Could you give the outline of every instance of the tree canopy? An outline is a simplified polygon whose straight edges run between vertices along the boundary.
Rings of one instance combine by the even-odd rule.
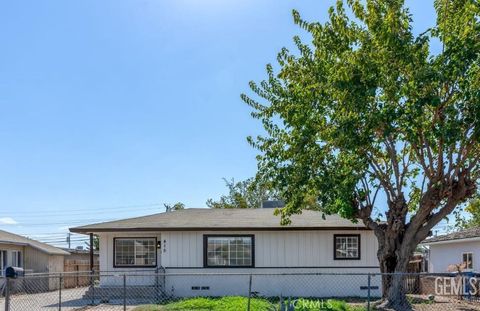
[[[456,222],[456,230],[468,229],[476,227],[480,227],[480,197],[475,197],[469,201],[467,205],[463,211],[466,215],[459,213]]]
[[[167,212],[172,211],[181,210],[185,209],[185,204],[181,202],[176,202],[178,203],[172,204],[164,203],[164,206]]]
[[[417,35],[412,32],[412,16],[402,0],[341,0],[329,10],[329,20],[323,23],[306,21],[294,10],[293,21],[310,35],[311,39],[307,44],[298,37],[293,38],[298,51],[292,52],[285,48],[277,55],[278,65],[267,65],[267,80],[249,83],[254,95],[242,95],[242,99],[254,109],[252,115],[263,123],[266,134],[248,140],[260,153],[258,157],[258,175],[278,190],[288,205],[283,211],[284,223],[288,223],[288,216],[301,211],[311,197],[315,198],[321,210],[328,214],[335,213],[353,220],[360,218],[367,227],[375,231],[380,247],[378,255],[382,272],[405,271],[409,256],[435,225],[476,193],[480,170],[480,101],[480,6],[477,0],[438,0],[434,3],[437,14],[436,25]],[[391,301],[403,293],[401,288],[393,286],[384,292]],[[437,53],[432,53],[430,44],[435,39],[444,47]],[[375,213],[376,209],[386,212],[381,215]]]
[[[277,198],[275,191],[271,190],[264,184],[260,182],[254,182],[253,178],[250,178],[243,181],[236,182],[234,179],[228,180],[224,178],[224,181],[228,189],[228,194],[222,196],[217,200],[211,199],[207,200],[206,205],[211,208],[260,208],[263,201]]]

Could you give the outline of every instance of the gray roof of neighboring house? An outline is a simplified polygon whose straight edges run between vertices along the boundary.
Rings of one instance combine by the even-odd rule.
[[[146,216],[94,224],[72,228],[70,228],[70,232],[85,233],[125,231],[156,231],[160,230],[169,231],[217,230],[310,230],[314,229],[318,230],[341,229],[367,229],[361,222],[354,223],[348,220],[335,215],[327,216],[323,220],[321,212],[308,210],[304,210],[302,214],[291,216],[292,224],[285,226],[280,225],[280,216],[273,216],[274,209],[220,209],[196,208],[160,213]]]
[[[0,243],[5,244],[21,245],[24,246],[26,245],[41,251],[50,255],[69,255],[69,253],[61,249],[26,237],[12,233],[6,231],[0,230]]]
[[[437,236],[429,238],[422,242],[422,244],[427,244],[439,242],[469,239],[476,238],[480,237],[480,227],[475,227],[477,228],[473,228],[459,231],[448,234],[442,235]]]

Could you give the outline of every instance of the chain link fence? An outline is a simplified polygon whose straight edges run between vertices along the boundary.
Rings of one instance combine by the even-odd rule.
[[[55,310],[131,310],[139,311],[172,310],[211,310],[215,311],[232,310],[305,310],[339,310],[346,311],[375,310],[382,296],[382,282],[401,282],[398,290],[403,292],[414,310],[480,310],[480,277],[474,274],[401,274],[391,275],[372,273],[224,273],[174,273],[161,271],[143,271],[48,274],[33,274],[11,279],[4,278],[0,279],[0,302],[6,311]]]

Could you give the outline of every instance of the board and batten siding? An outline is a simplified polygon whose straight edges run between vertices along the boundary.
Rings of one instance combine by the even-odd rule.
[[[157,250],[157,266],[164,267],[168,274],[163,280],[162,287],[167,288],[172,295],[180,297],[195,296],[211,296],[242,295],[248,291],[249,282],[247,273],[261,273],[256,275],[252,286],[254,291],[266,296],[296,296],[305,295],[314,297],[355,296],[362,297],[368,294],[362,288],[368,285],[367,275],[356,276],[346,275],[342,276],[327,274],[332,272],[359,273],[379,273],[377,254],[378,244],[373,232],[366,230],[340,230],[336,231],[316,230],[306,231],[195,231],[145,232],[100,233],[100,271],[121,271],[130,275],[127,279],[128,285],[156,285],[159,279],[153,275],[135,275],[137,271],[156,270],[156,268],[115,268],[113,264],[113,248],[114,238],[123,237],[156,237],[161,243],[161,248]],[[222,235],[255,235],[255,268],[204,268],[204,236],[209,234]],[[334,234],[360,234],[361,256],[360,260],[334,260]],[[100,286],[122,286],[122,277],[100,276]],[[372,295],[381,295],[381,278],[372,278]],[[213,275],[194,276],[188,274],[209,273]],[[291,273],[300,275],[281,275],[287,270]],[[193,288],[209,288],[199,292]],[[313,275],[301,275],[303,273],[316,273]],[[330,286],[325,284],[335,284]]]
[[[38,273],[51,272],[58,272],[56,271],[50,271],[49,260],[50,255],[47,254],[35,248],[29,247],[25,247],[24,260],[26,269],[30,269],[34,272]],[[62,272],[63,270],[63,261],[62,263]]]
[[[342,231],[281,231],[225,232],[212,231],[194,232],[162,232],[162,243],[167,243],[162,248],[162,266],[169,268],[178,268],[203,267],[203,236],[210,234],[232,235],[251,234],[255,235],[255,267],[259,268],[264,267],[352,267],[356,266],[371,267],[378,267],[378,261],[376,256],[378,247],[377,241],[373,231],[360,230]],[[361,260],[334,260],[334,234],[360,234],[361,239]]]
[[[253,234],[255,238],[255,268],[286,267],[367,267],[371,268],[378,267],[377,252],[378,244],[373,231],[362,230],[336,231],[316,230],[318,231],[255,231],[251,232],[231,231],[222,232],[214,231],[188,231],[117,233],[100,233],[100,271],[120,270],[113,267],[113,239],[117,237],[156,237],[161,243],[161,249],[157,249],[157,265],[167,268],[203,268],[204,236],[210,234],[230,235]],[[360,234],[361,248],[361,260],[334,260],[334,234]]]

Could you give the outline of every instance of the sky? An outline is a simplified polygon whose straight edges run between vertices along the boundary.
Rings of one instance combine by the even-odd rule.
[[[325,21],[332,0],[101,0],[64,1],[60,0],[0,1],[0,229],[22,234],[64,247],[67,227],[164,211],[163,203],[183,202],[188,207],[205,207],[206,199],[217,198],[227,190],[222,178],[241,180],[253,176],[256,170],[255,151],[246,141],[246,136],[261,134],[260,122],[251,118],[249,107],[240,100],[240,93],[249,91],[248,81],[265,79],[265,64],[275,62],[277,52],[285,46],[294,51],[292,37],[297,34],[308,40],[305,33],[292,22],[291,11],[296,8],[306,20]],[[435,24],[434,0],[406,1],[414,17],[414,30],[418,33]],[[72,239],[74,245],[83,245],[84,238],[75,235]]]

